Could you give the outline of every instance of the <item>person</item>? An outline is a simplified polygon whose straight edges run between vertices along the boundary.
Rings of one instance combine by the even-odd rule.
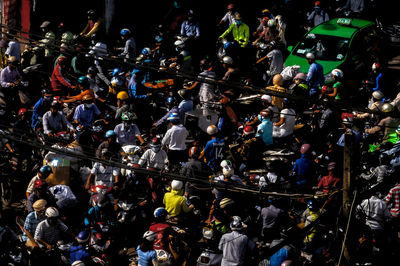
[[[133,123],[134,119],[136,119],[136,118],[133,113],[129,112],[125,112],[121,114],[122,121],[123,122],[115,126],[114,131],[116,133],[117,137],[117,141],[122,147],[126,145],[136,145],[136,139],[138,139],[142,145],[145,142],[142,137],[140,132],[136,124]]]
[[[59,102],[55,101],[54,100],[50,106],[50,110],[46,112],[43,116],[43,133],[47,135],[48,136],[55,136],[59,133],[68,130],[72,132],[75,132],[75,130],[71,123],[66,119],[65,115],[61,112],[60,113],[61,105]]]
[[[168,157],[166,152],[162,149],[161,148],[161,143],[159,139],[160,138],[155,137],[150,144],[150,149],[147,149],[140,158],[138,163],[141,167],[146,166],[146,168],[151,168],[155,169],[162,170],[166,169],[168,164]]]
[[[167,210],[163,207],[158,207],[153,211],[154,220],[151,224],[149,228],[149,231],[155,232],[157,235],[154,242],[153,247],[156,250],[162,250],[169,251],[169,241],[168,237],[173,234],[173,230],[170,224],[168,224],[167,220],[168,214]]]
[[[330,193],[334,191],[335,190],[340,188],[340,178],[339,178],[334,175],[336,166],[336,162],[330,162],[328,165],[327,169],[328,171],[328,175],[322,177],[320,181],[318,183],[318,190],[322,192],[323,193]]]
[[[40,245],[45,247],[46,249],[51,250],[53,246],[60,240],[62,239],[62,233],[68,233],[70,236],[75,237],[69,230],[67,226],[59,219],[59,211],[54,207],[48,207],[45,212],[46,219],[40,222],[37,226],[35,233],[34,238],[38,243]]]
[[[356,18],[357,17],[358,17],[363,13],[365,6],[364,0],[347,0],[345,5],[342,7],[337,8],[337,10],[335,11],[339,12],[343,10],[350,10]]]
[[[245,226],[239,216],[234,216],[230,224],[232,232],[224,234],[221,238],[218,245],[219,250],[222,250],[223,254],[223,257],[221,262],[221,266],[236,265],[245,265],[245,256],[247,252],[255,247],[254,243],[243,233]]]
[[[138,256],[138,265],[143,266],[147,266],[156,265],[158,264],[157,255],[154,249],[153,248],[153,243],[157,236],[158,235],[154,232],[150,231],[146,231],[143,235],[143,237],[140,244],[138,245],[136,249]]]
[[[273,85],[268,87],[266,87],[270,90],[282,93],[287,93],[288,91],[286,88],[282,87],[284,82],[283,78],[281,74],[276,74],[275,76],[274,74],[272,81]],[[279,110],[282,110],[283,108],[283,98],[278,96],[272,96],[272,105],[276,106]]]
[[[239,12],[235,11],[235,7],[233,3],[231,3],[227,5],[227,10],[226,14],[222,17],[218,24],[218,26],[223,25],[221,24],[227,23],[229,24],[228,27],[236,22],[235,17],[237,13]]]
[[[117,135],[113,130],[109,130],[105,133],[105,137],[106,139],[97,147],[96,152],[96,157],[100,158],[101,156],[101,152],[103,149],[107,149],[113,154],[117,154],[122,156],[124,152],[120,144],[116,141]]]
[[[53,171],[50,165],[43,165],[39,170],[37,174],[31,179],[27,187],[26,192],[26,197],[29,198],[30,194],[32,194],[34,190],[35,181],[38,180],[40,180],[45,181],[45,180]]]
[[[6,88],[11,88],[11,89],[15,87],[21,82],[22,78],[22,77],[17,68],[18,64],[17,58],[15,56],[11,56],[12,57],[9,57],[7,63],[8,61],[7,67],[6,67],[1,71],[0,78],[0,83],[1,87]]]
[[[262,223],[261,233],[260,234],[264,241],[270,243],[277,238],[279,233],[281,230],[280,228],[285,222],[288,217],[286,212],[281,208],[279,206],[279,199],[268,199],[268,203],[267,206],[263,207],[261,210],[259,218]]]
[[[34,211],[29,213],[26,217],[25,219],[24,226],[24,232],[22,238],[26,243],[27,248],[33,248],[37,246],[37,244],[35,240],[34,239],[35,232],[38,224],[42,221],[46,219],[44,214],[46,207],[47,202],[43,199],[38,199],[40,200],[35,201],[33,205],[33,207]]]
[[[179,220],[179,216],[184,213],[188,213],[190,210],[194,208],[194,206],[192,205],[188,205],[186,199],[182,196],[184,192],[183,186],[183,182],[178,180],[173,180],[171,183],[171,189],[170,191],[165,193],[164,195],[163,202],[165,206],[165,208],[169,215],[168,216],[169,218],[174,217]]]
[[[249,29],[248,25],[243,22],[242,23],[242,18],[240,14],[236,12],[235,17],[235,23],[230,25],[226,31],[221,35],[220,35],[218,39],[222,39],[226,37],[228,34],[232,33],[233,38],[242,48],[247,47],[247,46],[249,42]]]
[[[388,193],[385,197],[384,199],[386,204],[388,205],[392,203],[390,210],[390,212],[394,221],[397,221],[400,216],[399,217],[400,211],[400,184],[398,183],[396,183],[396,185],[390,189]]]
[[[307,143],[302,145],[300,149],[301,157],[295,161],[294,165],[292,170],[296,177],[297,182],[296,180],[297,185],[301,186],[308,185],[312,185],[314,181],[313,179],[315,175],[315,171],[316,167],[315,163],[312,159],[312,148],[310,144]]]
[[[189,92],[185,89],[182,89],[178,91],[179,96],[182,98],[182,101],[179,103],[178,108],[183,109],[183,110],[185,113],[193,110],[193,102],[190,98],[189,96]]]
[[[273,123],[278,122],[280,119],[280,115],[278,107],[272,104],[272,97],[269,95],[265,94],[261,96],[261,102],[263,109],[268,109],[271,113],[271,118],[270,118]],[[257,115],[253,120],[245,123],[246,126],[253,126],[260,122],[260,120],[258,120],[259,116]]]
[[[315,55],[310,52],[306,54],[306,59],[310,67],[308,71],[306,81],[308,83],[310,90],[309,88],[309,93],[310,97],[315,98],[317,97],[319,92],[319,88],[323,86],[325,82],[323,66],[315,61]]]
[[[44,34],[45,34],[43,39],[39,40],[39,46],[43,48],[44,48],[45,54],[45,58],[51,58],[53,55],[54,48],[55,42],[56,37],[54,32],[52,30],[50,21],[44,21],[40,26],[41,29]]]
[[[282,72],[283,68],[283,56],[281,51],[278,47],[276,41],[271,41],[267,46],[269,51],[268,54],[264,57],[259,59],[257,62],[258,64],[261,60],[268,59],[268,63],[269,67],[266,74],[269,78],[267,80],[267,85],[272,85],[273,78],[276,74],[280,74]]]
[[[311,27],[314,27],[324,22],[329,21],[329,14],[321,7],[320,2],[321,1],[315,1],[314,4],[314,10],[310,13],[308,13],[307,18],[308,25]]]
[[[32,129],[30,126],[30,122],[27,116],[27,110],[26,108],[22,108],[18,110],[18,114],[17,119],[14,124],[12,129],[12,133],[20,136],[24,136],[28,137],[29,133],[32,133]]]
[[[11,58],[9,57],[14,56],[17,60],[17,62],[21,62],[21,50],[20,43],[15,35],[15,31],[14,30],[10,30],[11,39],[8,41],[8,46],[5,52],[5,56],[8,58]]]
[[[389,139],[391,134],[395,133],[395,131],[400,123],[400,119],[397,117],[395,117],[395,112],[394,107],[393,105],[389,103],[385,103],[382,107],[382,112],[386,114],[387,116],[381,119],[377,125],[373,127],[368,129],[368,128],[364,130],[364,132],[372,135],[383,131],[383,135],[382,142],[387,142]]]
[[[46,200],[47,204],[47,206],[57,206],[56,201],[53,195],[49,192],[48,187],[48,186],[45,180],[44,180],[39,179],[34,182],[34,189],[33,191],[29,196],[26,202],[26,208],[28,212],[29,213],[33,211],[34,211],[33,206],[34,202],[35,202],[40,199],[42,199]]]
[[[212,138],[206,144],[204,148],[199,157],[199,159],[205,158],[204,159],[207,164],[212,170],[216,170],[216,168],[221,162],[224,159],[226,146],[225,139],[218,134],[219,131],[216,125],[209,125],[207,128],[207,134]]]
[[[262,41],[266,43],[268,43],[274,41],[279,41],[278,38],[279,32],[277,28],[276,20],[275,19],[271,19],[264,17],[262,20],[263,25],[263,29],[261,33],[260,33],[258,37],[252,44],[255,46],[258,42]]]
[[[234,184],[244,185],[243,180],[237,175],[236,175],[231,161],[229,160],[223,160],[220,164],[220,166],[222,170],[222,174],[214,178],[215,182],[220,183],[230,182]],[[211,191],[215,196],[214,206],[218,206],[223,199],[225,198],[229,198],[237,202],[236,199],[237,195],[232,194],[231,192],[219,189],[219,190],[215,188]]]
[[[368,108],[369,110],[374,111],[382,112],[382,108],[385,102],[383,101],[385,100],[384,96],[382,92],[378,90],[374,91],[373,91],[371,97],[372,95]],[[380,116],[378,115],[365,112],[366,113],[356,113],[356,118],[361,119],[368,119],[366,118],[376,119]],[[397,98],[391,102],[392,105],[396,107],[399,111],[398,99]]]
[[[183,21],[183,22],[181,25],[180,36],[183,37],[190,37],[194,39],[196,39],[200,38],[200,27],[199,22],[195,20],[194,14],[193,10],[189,10],[187,14],[187,19]]]
[[[296,120],[296,113],[292,106],[287,99],[288,98],[284,98],[283,103],[283,108],[281,111],[280,116],[280,120],[277,122],[273,124],[273,138],[282,138],[291,136],[293,134],[295,122]]]
[[[124,58],[128,60],[131,59],[131,60],[136,58],[136,43],[134,39],[130,30],[126,28],[125,28],[120,31],[120,36],[123,41],[125,41],[125,46],[123,47],[119,47],[118,46],[117,51],[123,51],[117,56]]]
[[[240,79],[240,70],[239,68],[232,58],[233,57],[228,56],[224,56],[221,61],[223,69],[226,71],[220,81],[221,82],[238,82]]]
[[[85,38],[90,38],[94,39],[101,40],[103,36],[102,36],[104,29],[103,30],[104,24],[103,19],[98,16],[96,11],[92,9],[91,9],[87,11],[87,15],[88,21],[85,27],[80,34],[80,36],[82,36]]]
[[[51,78],[51,85],[53,92],[54,95],[63,96],[65,96],[73,94],[73,90],[75,89],[75,86],[71,84],[70,80],[66,78],[68,77],[67,67],[67,57],[63,56],[62,56],[57,59],[57,64],[52,73]]]
[[[76,262],[76,261],[80,261],[84,263],[89,264],[91,261],[91,257],[88,251],[87,250],[87,246],[89,242],[90,237],[90,233],[87,231],[80,231],[76,237],[75,240],[76,244],[75,242],[70,248],[70,255],[69,262],[72,264]]]
[[[368,181],[372,181],[373,184],[372,187],[383,183],[388,180],[390,180],[393,175],[395,172],[395,170],[390,163],[391,159],[391,157],[385,153],[381,153],[379,156],[379,165],[372,170],[370,174],[361,173],[360,178]]]
[[[272,144],[273,144],[273,124],[271,121],[271,111],[268,109],[263,109],[257,117],[258,121],[262,122],[257,126],[256,136],[257,138],[261,138],[266,147]]]
[[[96,186],[106,186],[113,189],[115,193],[119,187],[120,175],[120,171],[117,167],[109,165],[105,165],[99,162],[95,162],[91,170],[85,185],[85,190],[89,190],[92,183]],[[101,152],[100,158],[104,160],[110,160],[113,156],[107,148],[104,148]],[[113,200],[113,196],[109,197]],[[94,181],[93,179],[94,176]]]
[[[85,127],[91,126],[95,118],[95,116],[101,116],[101,112],[93,102],[94,99],[92,95],[89,94],[82,97],[82,104],[78,105],[75,110],[73,117],[74,121],[76,124],[76,128],[80,130],[84,128]]]
[[[341,93],[343,97],[344,92],[345,94],[342,82],[343,76],[343,72],[339,69],[333,69],[331,73],[334,83],[332,87],[333,89],[334,90],[330,93],[326,95],[333,98],[336,100],[341,100]]]
[[[168,118],[172,126],[171,128],[167,130],[161,142],[162,145],[168,147],[168,158],[170,165],[175,165],[180,163],[186,161],[186,140],[189,134],[187,130],[181,123],[181,119],[178,113],[172,113]]]
[[[53,96],[51,90],[47,89],[43,89],[42,92],[42,96],[35,104],[33,108],[32,116],[31,121],[31,127],[35,130],[42,126],[42,122],[41,124],[43,114],[47,112],[49,110],[50,106],[53,101]]]
[[[304,228],[308,226],[312,223],[319,218],[320,214],[319,206],[317,201],[313,198],[311,199],[306,201],[307,207],[303,212],[300,219],[301,220],[301,224],[300,229],[304,224]],[[309,234],[305,236],[304,240],[305,248],[309,247],[316,236],[316,231],[315,227],[312,227],[308,232]]]
[[[71,45],[73,40],[73,34],[70,30],[68,24],[64,22],[60,22],[58,26],[58,31],[60,39],[61,44]]]

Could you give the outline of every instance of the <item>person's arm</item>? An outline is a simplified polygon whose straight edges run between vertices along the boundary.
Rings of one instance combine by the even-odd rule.
[[[141,135],[140,134],[136,136],[139,140],[141,144],[145,143],[145,142]]]
[[[221,35],[220,36],[218,39],[223,39],[224,38],[232,31],[234,24],[230,25],[226,31]]]
[[[243,44],[242,43],[242,47],[246,47],[248,45],[250,38],[249,27],[246,25],[244,32],[244,36],[245,40]]]
[[[60,116],[62,117],[62,122],[70,131],[74,131],[75,129],[72,124],[68,121],[64,115]]]
[[[365,129],[365,132],[369,134],[374,134],[382,130],[385,126],[385,119],[383,119],[374,127],[369,129]]]
[[[91,172],[89,175],[85,185],[85,190],[89,190],[90,188],[91,182],[92,184],[92,179],[94,176],[95,175]]]
[[[47,115],[45,114],[43,117],[42,124],[43,128],[43,132],[44,134],[49,135],[51,132],[49,125],[49,123]]]
[[[14,86],[14,83],[8,82],[3,81],[5,80],[5,70],[4,68],[1,72],[0,77],[0,82],[1,86],[6,88]]]
[[[60,67],[56,67],[54,71],[55,76],[58,81],[64,86],[68,88],[72,89],[73,87],[69,82],[65,80],[61,72],[61,68]]]
[[[337,93],[338,92],[337,87],[333,87],[333,92],[330,94],[327,95],[330,97],[336,97]]]
[[[96,21],[93,27],[85,36],[86,37],[90,37],[96,33],[97,33],[98,29],[99,30],[100,25],[102,22],[100,19]]]
[[[285,123],[285,117],[283,117],[281,116],[279,121],[273,124],[274,126],[278,127]]]

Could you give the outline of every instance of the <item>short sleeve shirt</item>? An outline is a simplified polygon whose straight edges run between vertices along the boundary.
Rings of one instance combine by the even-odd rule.
[[[96,176],[95,181],[95,185],[102,185],[110,187],[112,187],[114,182],[114,177],[120,175],[120,170],[116,167],[108,166],[104,166],[100,163],[96,162],[93,167],[91,171],[92,174]]]
[[[73,118],[79,121],[79,123],[83,126],[89,126],[92,124],[95,115],[100,115],[101,113],[99,109],[98,109],[96,105],[93,105],[93,106],[89,108],[85,108],[83,103],[76,108]]]
[[[68,230],[68,228],[64,223],[59,220],[56,221],[58,222],[54,225],[50,225],[47,220],[43,220],[45,221],[40,222],[37,227],[35,232],[34,239],[36,240],[40,239],[47,243],[51,245],[55,244],[57,241],[61,239],[60,237],[60,233]]]

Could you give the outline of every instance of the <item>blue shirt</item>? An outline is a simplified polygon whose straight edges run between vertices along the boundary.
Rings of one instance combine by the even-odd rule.
[[[85,248],[79,245],[77,246],[71,246],[70,249],[70,262],[72,266],[72,263],[79,260],[87,263],[88,262],[90,257],[89,253],[85,250]]]
[[[40,123],[40,119],[47,110],[46,109],[44,103],[43,98],[40,98],[36,104],[35,104],[33,109],[32,118],[31,127],[34,128]]]
[[[204,155],[208,164],[213,171],[225,157],[224,151],[225,149],[225,141],[223,138],[219,138],[217,137],[207,142],[205,147],[204,150]]]
[[[305,156],[305,154],[302,154],[300,158],[296,160],[293,169],[293,171],[296,173],[299,180],[304,180],[308,177],[309,178],[310,177],[312,165],[313,161]]]
[[[138,264],[141,266],[150,266],[154,264],[151,262],[157,260],[157,256],[155,251],[153,250],[152,250],[145,252],[141,251],[140,246],[139,244],[136,251],[137,251],[138,256]]]
[[[261,124],[258,125],[257,130],[256,137],[261,137],[266,146],[271,145],[273,142],[273,125],[270,119],[268,118],[263,118]]]
[[[184,112],[192,111],[193,109],[193,101],[191,100],[182,100],[179,105],[178,107],[184,110]]]
[[[36,211],[33,211],[28,214],[25,220],[24,227],[26,230],[30,232],[32,236],[34,236],[37,225],[42,221],[45,220],[45,216],[43,214],[41,218],[38,218]],[[25,232],[24,232],[22,237],[24,241],[28,241],[28,237]]]
[[[135,74],[134,76],[133,74],[128,83],[128,91],[129,95],[131,98],[140,99],[145,99],[148,97],[144,90],[140,91],[138,91],[138,87],[141,86],[137,80]],[[144,79],[142,82],[143,85],[144,81]]]
[[[101,113],[97,106],[93,104],[94,105],[89,108],[85,108],[83,103],[76,108],[73,118],[79,121],[79,123],[83,126],[89,126],[92,124],[95,115],[100,115]]]
[[[324,85],[324,80],[323,68],[321,64],[315,62],[311,64],[307,75],[306,81],[310,87],[311,88],[317,88]]]
[[[188,37],[190,36],[199,37],[200,35],[200,29],[199,24],[197,21],[196,23],[190,22],[186,20],[186,21],[183,22],[181,26],[181,36],[185,37],[188,36]]]

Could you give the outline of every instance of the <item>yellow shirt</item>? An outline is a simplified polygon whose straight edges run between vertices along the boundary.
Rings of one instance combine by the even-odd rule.
[[[168,212],[170,216],[177,216],[181,214],[182,210],[185,212],[189,212],[189,208],[186,202],[186,200],[183,196],[179,195],[179,191],[174,190],[170,190],[172,191],[170,192],[165,193],[164,197],[163,202],[165,205],[165,207]]]

